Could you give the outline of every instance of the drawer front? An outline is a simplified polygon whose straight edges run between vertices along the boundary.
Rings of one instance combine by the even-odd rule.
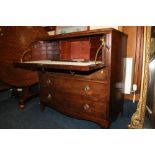
[[[65,93],[78,95],[83,96],[89,100],[95,101],[99,101],[108,100],[108,88],[106,83],[97,82],[82,80],[65,77],[55,77],[49,76],[45,78],[41,81],[41,87],[49,89],[50,91],[54,91],[60,93]]]
[[[59,110],[63,112],[65,112],[69,114],[77,116],[81,115],[82,117],[87,115],[95,117],[99,117],[106,118],[107,114],[107,102],[105,101],[100,102],[92,101],[86,98],[85,96],[79,95],[64,92],[64,93],[57,91],[52,91],[52,89],[49,90],[45,89],[44,89],[41,94],[41,100],[46,103],[47,103],[51,106],[54,107]]]
[[[87,73],[83,74],[79,74],[75,71],[69,71],[66,73],[59,73],[49,72],[51,73],[47,72],[41,73],[39,75],[41,79],[41,80],[45,81],[46,80],[50,77],[56,78],[58,77],[62,77],[78,79],[85,80],[92,80],[101,82],[105,82],[104,83],[108,81],[108,69],[104,68],[102,69],[101,69],[92,73],[86,74]]]

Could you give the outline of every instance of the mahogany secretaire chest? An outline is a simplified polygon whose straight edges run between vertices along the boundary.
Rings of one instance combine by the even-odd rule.
[[[74,117],[79,119],[83,119],[93,121],[99,124],[104,128],[107,128],[112,121],[121,113],[123,105],[123,95],[122,91],[123,87],[123,60],[126,56],[126,50],[127,36],[121,32],[113,29],[101,29],[97,30],[87,31],[56,35],[41,39],[34,47],[31,52],[33,53],[38,47],[43,53],[46,48],[46,56],[47,60],[30,61],[26,62],[16,63],[16,66],[22,67],[28,69],[38,70],[39,77],[41,104],[42,109],[47,105],[63,113]]]

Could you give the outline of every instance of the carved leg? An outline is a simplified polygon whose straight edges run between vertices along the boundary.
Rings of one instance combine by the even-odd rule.
[[[20,109],[24,109],[25,108],[25,104],[24,100],[20,99],[19,102],[19,107]]]
[[[22,88],[23,89],[19,97],[19,108],[24,109],[25,108],[25,104],[26,100],[27,100],[38,95],[39,93],[38,92],[34,93],[31,93],[29,89],[29,86]]]
[[[19,107],[20,109],[24,109],[25,107],[25,100],[28,99],[26,98],[30,96],[29,87],[24,87],[19,97]]]

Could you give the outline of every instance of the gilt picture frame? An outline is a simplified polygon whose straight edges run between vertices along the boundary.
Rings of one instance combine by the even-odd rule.
[[[148,70],[150,57],[150,53],[151,37],[151,26],[145,26],[144,33],[144,43],[143,60],[143,69],[142,76],[141,89],[139,103],[138,101],[136,112],[132,115],[130,125],[129,123],[128,128],[133,129],[140,129],[144,128],[144,123],[146,107],[147,90],[148,82]]]
[[[56,34],[62,34],[76,32],[85,31],[89,30],[89,26],[57,26],[56,29]]]

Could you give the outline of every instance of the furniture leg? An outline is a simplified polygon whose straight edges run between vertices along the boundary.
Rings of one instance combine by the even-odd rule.
[[[29,86],[25,87],[24,87],[21,94],[20,93],[19,100],[19,107],[20,109],[24,109],[25,108],[25,104],[26,100],[27,100],[38,95],[40,93],[36,92],[38,93],[31,93],[29,87]]]

